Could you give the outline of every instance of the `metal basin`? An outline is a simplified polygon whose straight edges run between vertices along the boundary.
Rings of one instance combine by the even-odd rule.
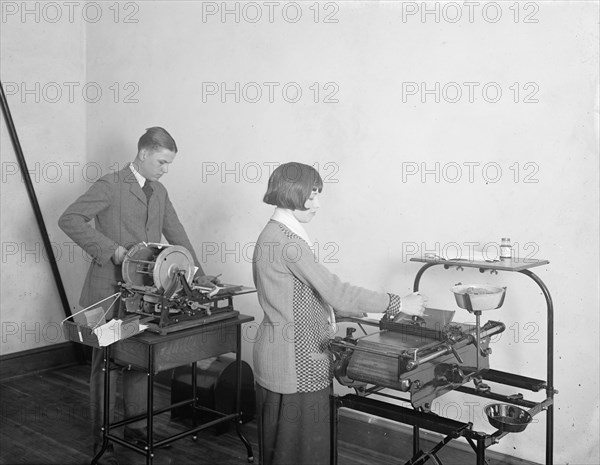
[[[522,432],[532,420],[532,416],[527,411],[515,406],[507,404],[491,404],[485,407],[485,412],[491,425],[495,427],[502,432]]]
[[[454,293],[457,304],[460,308],[466,309],[470,311],[481,311],[497,309],[503,304],[506,291],[506,287],[500,287],[482,284],[470,284],[468,285],[458,284],[450,289]]]

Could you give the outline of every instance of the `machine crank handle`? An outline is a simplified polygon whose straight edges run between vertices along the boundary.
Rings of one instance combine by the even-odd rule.
[[[180,270],[177,272],[177,276],[184,290],[184,292],[188,298],[192,296],[192,290],[185,276],[185,270]]]

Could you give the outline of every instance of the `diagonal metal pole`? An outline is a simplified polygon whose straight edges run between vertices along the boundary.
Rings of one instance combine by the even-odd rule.
[[[53,249],[51,245],[46,227],[32,182],[12,117],[4,91],[2,83],[0,81],[0,97],[2,110],[11,139],[24,180],[29,198],[33,208],[37,224],[41,234],[44,246],[46,250],[55,282],[66,318],[72,315],[68,300],[57,264]],[[83,350],[77,350],[79,362],[83,362]]]

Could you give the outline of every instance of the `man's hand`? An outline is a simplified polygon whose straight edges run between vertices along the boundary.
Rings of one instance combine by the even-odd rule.
[[[118,247],[113,254],[112,259],[113,263],[117,266],[122,264],[125,257],[127,253],[127,249],[121,246],[118,246]]]
[[[200,286],[209,287],[213,287],[216,285],[220,284],[220,282],[218,278],[218,276],[204,275],[199,275],[201,276],[195,276],[193,281],[196,285]]]
[[[424,312],[427,299],[423,296],[418,293],[411,293],[401,299],[401,305],[400,312],[407,315],[422,316]]]

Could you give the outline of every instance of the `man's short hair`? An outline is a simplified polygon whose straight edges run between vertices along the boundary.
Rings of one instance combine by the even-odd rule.
[[[162,148],[166,149],[175,153],[178,151],[175,141],[167,131],[160,127],[151,127],[146,130],[146,133],[141,136],[138,142],[138,151],[143,149],[156,150]]]
[[[321,192],[323,187],[323,182],[317,170],[311,166],[305,164],[294,162],[289,162],[277,167],[271,175],[268,182],[268,187],[263,199],[265,203],[292,210],[307,210],[305,203],[308,199],[313,191]]]

